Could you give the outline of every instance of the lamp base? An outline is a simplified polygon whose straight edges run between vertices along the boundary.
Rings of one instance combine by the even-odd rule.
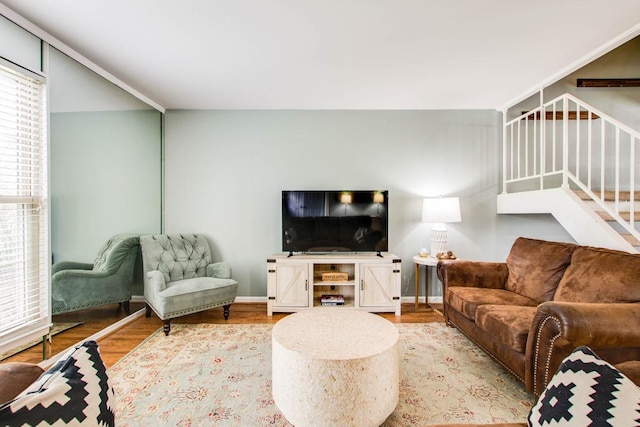
[[[430,252],[432,257],[436,257],[438,253],[447,253],[447,230],[437,229],[432,229],[431,234],[431,247]]]

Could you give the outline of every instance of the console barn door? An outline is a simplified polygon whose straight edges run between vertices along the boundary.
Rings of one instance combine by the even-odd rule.
[[[309,269],[308,264],[302,264],[280,265],[276,266],[276,296],[275,305],[283,307],[307,307],[309,304],[309,284],[308,280],[309,274]]]
[[[359,305],[362,307],[388,307],[394,305],[394,293],[395,289],[394,264],[361,264],[360,277]]]

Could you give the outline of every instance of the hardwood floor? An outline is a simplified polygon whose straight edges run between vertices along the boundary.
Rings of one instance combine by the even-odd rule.
[[[116,305],[107,305],[100,307],[54,316],[53,322],[83,322],[82,324],[54,336],[51,344],[44,345],[47,359],[126,317],[124,312]],[[111,334],[98,340],[102,357],[108,369],[111,366],[162,326],[162,322],[153,312],[150,318],[139,317]],[[256,323],[274,323],[288,314],[277,313],[270,317],[266,313],[266,303],[233,303],[228,321],[224,321],[222,308],[217,308],[177,318],[172,321],[176,323],[227,323],[231,324]],[[415,311],[413,304],[402,304],[402,316],[396,316],[392,313],[380,313],[381,316],[393,322],[399,323],[444,322],[443,316],[437,311],[429,311],[422,305]],[[2,362],[21,362],[38,363],[42,361],[43,350],[41,343],[6,359]],[[144,309],[144,303],[131,303],[131,313]]]

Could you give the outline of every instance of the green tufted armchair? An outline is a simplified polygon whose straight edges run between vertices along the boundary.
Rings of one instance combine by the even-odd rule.
[[[134,275],[136,260],[140,251],[139,235],[133,234],[118,234],[109,239],[101,249],[93,263],[85,263],[66,261],[56,263],[52,266],[51,275],[52,315],[84,309],[105,304],[120,303],[124,308],[126,315],[130,314],[129,304]]]
[[[237,281],[231,279],[231,266],[225,262],[212,263],[209,244],[204,236],[192,234],[160,235],[141,236],[140,241],[143,260],[144,290],[147,317],[154,311],[164,323],[164,331],[167,336],[170,331],[170,320],[176,317],[205,310],[223,305],[224,318],[228,319],[230,306],[235,300],[238,285]]]

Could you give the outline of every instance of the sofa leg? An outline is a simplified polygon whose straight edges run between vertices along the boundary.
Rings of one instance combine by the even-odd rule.
[[[124,301],[126,302],[122,302],[121,304],[124,309],[126,315],[128,316],[131,314],[130,307],[130,302],[128,301]]]
[[[168,336],[170,331],[170,319],[166,319],[168,320],[164,320],[164,323],[163,330],[165,334],[165,336]]]
[[[150,304],[146,304],[145,311],[145,317],[148,318],[151,316],[151,311],[152,311],[150,306],[148,305]]]
[[[229,314],[230,305],[225,305],[223,306],[224,314],[223,312],[225,320],[228,320]]]

